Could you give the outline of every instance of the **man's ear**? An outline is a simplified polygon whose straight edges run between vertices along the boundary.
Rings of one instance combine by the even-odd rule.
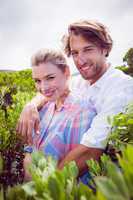
[[[108,53],[107,49],[102,49],[102,52],[105,57],[109,54]]]

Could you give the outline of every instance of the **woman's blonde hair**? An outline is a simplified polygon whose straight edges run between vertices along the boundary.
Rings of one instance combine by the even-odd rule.
[[[46,63],[51,63],[55,65],[63,72],[65,72],[65,70],[68,66],[66,59],[62,52],[53,50],[46,49],[42,49],[40,50],[32,56],[31,61],[31,65],[34,66],[38,66],[39,64]]]

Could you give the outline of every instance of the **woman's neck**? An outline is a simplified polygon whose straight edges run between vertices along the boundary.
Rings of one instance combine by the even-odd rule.
[[[69,94],[70,92],[69,88],[67,88],[64,92],[56,101],[56,109],[60,108]]]

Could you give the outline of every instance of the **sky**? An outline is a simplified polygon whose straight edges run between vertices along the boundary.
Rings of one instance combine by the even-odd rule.
[[[26,68],[30,68],[30,59],[33,54],[37,51],[42,48],[48,48],[61,49],[61,38],[63,34],[67,32],[67,28],[69,24],[78,20],[83,19],[92,19],[97,20],[101,22],[106,25],[109,29],[114,42],[114,45],[111,53],[108,59],[114,66],[123,64],[122,58],[125,54],[129,48],[133,47],[133,0],[109,0],[111,1],[103,0],[45,0],[0,0],[0,69],[21,70]],[[72,72],[75,72],[76,68],[70,60]]]

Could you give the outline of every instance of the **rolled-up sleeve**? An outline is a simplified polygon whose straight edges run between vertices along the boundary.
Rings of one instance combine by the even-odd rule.
[[[107,139],[109,135],[111,130],[111,126],[108,122],[107,118],[110,116],[114,117],[113,116],[121,112],[123,112],[126,106],[129,102],[133,101],[133,85],[131,86],[126,88],[121,89],[121,91],[117,90],[114,91],[109,94],[106,98],[104,96],[104,100],[102,104],[101,109],[98,113],[94,118],[92,122],[91,127],[84,135],[81,141],[81,145],[82,144],[89,147],[103,149],[106,147],[107,143]]]

